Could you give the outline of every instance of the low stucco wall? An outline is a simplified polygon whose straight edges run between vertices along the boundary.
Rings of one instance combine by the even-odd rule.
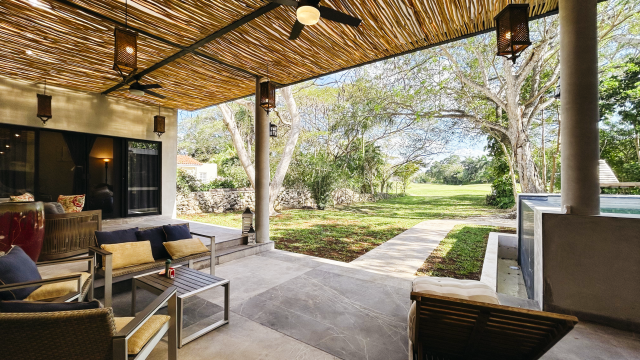
[[[543,307],[545,311],[561,312],[575,315],[581,320],[598,322],[624,329],[640,332],[640,218],[601,216],[585,216],[542,213],[542,263]]]
[[[162,113],[166,118],[166,133],[159,139],[153,132],[153,117],[159,113],[157,107],[101,94],[75,91],[47,85],[47,95],[52,95],[52,119],[47,122],[46,128],[127,138],[162,142],[162,215],[175,216],[177,156],[177,109],[162,108]],[[43,85],[12,80],[0,77],[0,123],[43,128],[41,120],[36,117],[37,103],[36,93],[42,93]]]
[[[198,192],[187,194],[177,194],[176,206],[178,214],[215,213],[219,213],[227,211],[236,211],[243,210],[247,207],[255,210],[255,194],[253,188],[241,188],[237,189],[215,189],[205,192]],[[276,210],[288,209],[311,208],[316,208],[316,204],[308,190],[303,188],[293,189],[289,189],[283,188],[280,193],[276,201],[275,206]],[[348,205],[360,202],[372,201],[375,199],[369,194],[363,194],[357,193],[349,189],[338,189],[333,192],[333,202],[337,205]]]

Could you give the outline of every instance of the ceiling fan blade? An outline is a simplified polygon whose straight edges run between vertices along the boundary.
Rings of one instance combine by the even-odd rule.
[[[281,5],[290,6],[298,6],[298,2],[294,0],[271,0],[271,2],[276,3]]]
[[[290,40],[296,40],[299,36],[305,25],[296,20],[296,21],[291,31],[291,33],[289,39]]]
[[[143,90],[146,94],[157,97],[158,98],[163,99],[166,97],[162,95],[149,90]]]
[[[141,85],[137,87],[137,88],[141,90],[152,89],[162,88],[162,86],[158,84],[149,84],[147,85]]]
[[[332,21],[353,26],[358,27],[362,21],[362,20],[341,12],[324,6],[319,6],[320,14],[321,17],[326,19]]]

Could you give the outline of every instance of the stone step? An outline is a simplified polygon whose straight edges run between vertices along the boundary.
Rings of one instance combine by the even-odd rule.
[[[274,242],[270,241],[271,242],[253,245],[237,245],[224,248],[218,251],[218,244],[216,244],[216,265],[221,264],[238,259],[274,249]],[[203,259],[198,261],[194,262],[194,268],[198,270],[209,268],[210,263],[209,259]]]

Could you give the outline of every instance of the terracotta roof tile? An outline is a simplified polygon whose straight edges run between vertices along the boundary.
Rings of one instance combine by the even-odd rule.
[[[190,156],[182,155],[177,155],[177,164],[186,165],[192,165],[199,166],[203,164]]]

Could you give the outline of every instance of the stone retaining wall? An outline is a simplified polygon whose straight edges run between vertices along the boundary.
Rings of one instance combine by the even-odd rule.
[[[246,207],[255,208],[255,196],[253,188],[239,188],[237,189],[213,189],[209,191],[192,193],[186,195],[180,194],[177,195],[176,206],[178,214],[217,213],[228,211],[235,211],[244,210]],[[283,188],[280,193],[276,201],[275,206],[276,210],[300,208],[316,208],[316,204],[308,190],[303,188],[297,188],[287,189]],[[349,205],[355,203],[371,201],[375,200],[373,196],[369,194],[360,194],[349,189],[338,189],[333,192],[333,197],[334,205]]]

